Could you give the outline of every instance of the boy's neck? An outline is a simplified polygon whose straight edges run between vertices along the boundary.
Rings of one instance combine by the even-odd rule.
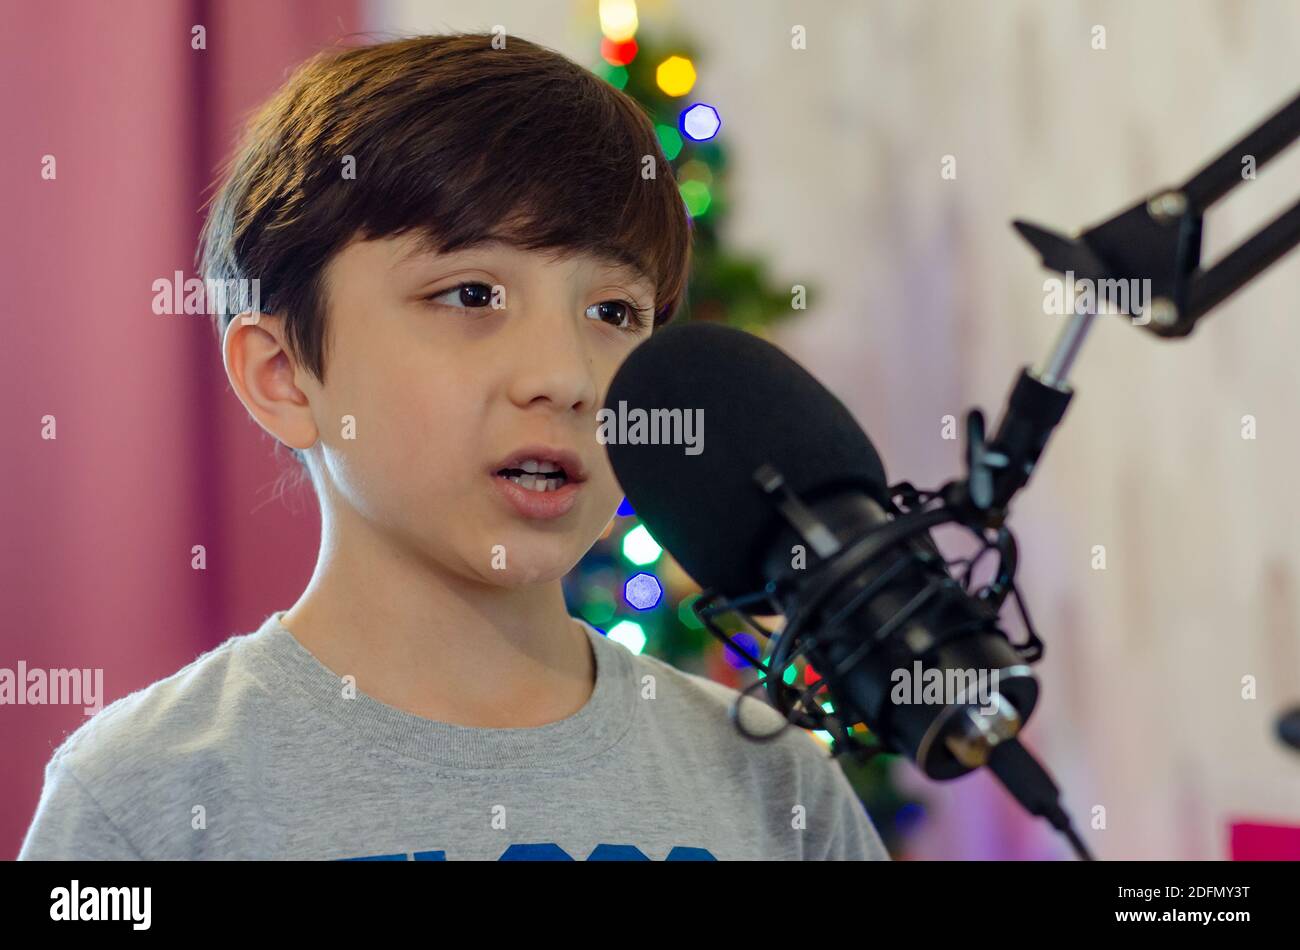
[[[323,527],[320,555],[309,586],[280,620],[300,644],[338,676],[354,676],[357,690],[400,710],[429,719],[480,728],[531,728],[572,716],[588,702],[595,685],[595,661],[586,630],[568,614],[560,581],[511,587],[476,584],[383,545],[372,533],[343,540]]]

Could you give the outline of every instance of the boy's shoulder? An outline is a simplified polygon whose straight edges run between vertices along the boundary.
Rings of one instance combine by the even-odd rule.
[[[52,753],[47,769],[64,767],[89,787],[103,788],[108,778],[129,771],[164,773],[171,765],[180,765],[220,735],[216,718],[238,708],[254,681],[245,654],[260,630],[233,636],[201,654],[175,672],[113,701],[68,734]]]

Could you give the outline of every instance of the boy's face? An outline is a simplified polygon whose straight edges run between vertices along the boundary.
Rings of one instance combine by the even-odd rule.
[[[423,249],[413,235],[351,243],[334,257],[324,273],[329,326],[324,387],[304,370],[295,371],[295,383],[307,394],[326,476],[343,502],[409,553],[489,584],[508,585],[558,579],[577,563],[610,522],[623,496],[596,435],[597,415],[616,369],[635,346],[649,338],[655,285],[637,271],[585,254],[552,255],[498,243],[444,255]],[[570,455],[560,490],[541,494],[496,473],[522,449],[542,445]],[[347,416],[355,418],[355,438],[344,438]],[[543,452],[525,452],[548,469]],[[634,308],[642,308],[645,327],[640,329]]]

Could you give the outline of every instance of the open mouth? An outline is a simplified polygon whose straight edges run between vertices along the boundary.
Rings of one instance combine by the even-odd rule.
[[[567,484],[570,480],[564,468],[555,462],[539,460],[525,460],[516,467],[504,468],[496,472],[498,477],[504,477],[523,488],[540,493],[555,491]]]

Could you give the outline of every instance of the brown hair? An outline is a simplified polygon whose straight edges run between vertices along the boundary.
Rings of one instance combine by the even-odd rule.
[[[553,50],[511,35],[498,50],[490,33],[456,33],[412,38],[321,54],[306,62],[251,120],[240,148],[229,164],[200,238],[199,267],[205,279],[224,282],[257,279],[261,311],[282,317],[291,354],[323,382],[327,335],[322,276],[330,257],[355,238],[380,238],[414,230],[442,254],[498,237],[523,248],[586,251],[638,267],[656,286],[654,327],[672,320],[684,298],[690,262],[691,225],[670,167],[645,110],[627,95]],[[222,335],[233,316],[251,307],[251,294],[235,293],[215,319],[217,332]],[[355,178],[343,177],[345,155],[355,159]],[[655,177],[643,177],[646,155],[654,158]]]

